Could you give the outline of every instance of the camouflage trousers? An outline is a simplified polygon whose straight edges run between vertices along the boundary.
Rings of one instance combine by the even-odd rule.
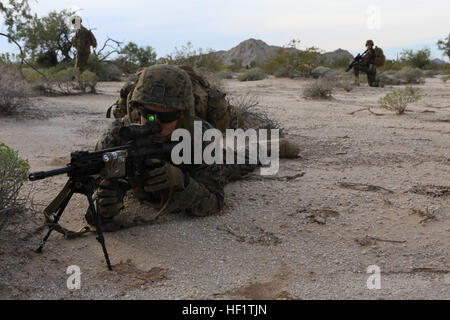
[[[375,67],[373,66],[372,68],[368,66],[356,64],[354,67],[354,73],[355,77],[359,77],[360,72],[368,74],[367,75],[367,77],[369,86],[374,87],[378,86],[377,79],[376,81],[376,76],[377,72]]]
[[[88,53],[89,54],[82,53],[84,54],[78,53],[77,54],[75,63],[75,67],[81,71],[79,72],[81,72],[85,71],[87,67],[88,61],[90,54]]]

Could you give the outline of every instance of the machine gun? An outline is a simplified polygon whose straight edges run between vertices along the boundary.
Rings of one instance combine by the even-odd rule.
[[[162,127],[155,117],[142,126],[135,125],[120,128],[119,133],[122,140],[127,141],[127,145],[93,152],[85,151],[78,151],[71,153],[71,161],[66,167],[50,171],[30,173],[29,181],[35,181],[62,174],[67,174],[69,178],[63,189],[43,212],[48,220],[52,218],[48,224],[49,229],[36,252],[41,253],[44,246],[53,231],[61,227],[58,223],[73,194],[78,193],[86,196],[89,204],[97,234],[97,239],[101,245],[108,268],[112,270],[100,222],[100,216],[98,210],[98,201],[94,206],[93,194],[97,187],[96,175],[105,179],[118,178],[125,178],[129,180],[141,181],[146,171],[146,166],[150,159],[158,159],[164,161],[171,161],[171,152],[175,144],[168,144],[154,143],[150,135],[161,133]]]
[[[363,54],[358,53],[358,54],[349,65],[345,72],[349,72],[354,66],[355,65],[361,60],[368,51],[367,49]]]

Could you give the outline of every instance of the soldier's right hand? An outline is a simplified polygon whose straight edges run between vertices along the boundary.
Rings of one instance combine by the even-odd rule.
[[[98,201],[99,207],[98,205],[99,214],[103,217],[107,218],[111,218],[119,214],[120,210],[124,209],[123,200],[125,193],[125,188],[123,184],[116,179],[106,179],[100,182],[96,195]]]

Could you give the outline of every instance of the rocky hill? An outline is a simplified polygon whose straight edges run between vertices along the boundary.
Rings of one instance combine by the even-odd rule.
[[[272,56],[276,55],[277,50],[281,47],[277,46],[271,46],[261,40],[253,39],[249,39],[242,42],[235,47],[227,51],[223,50],[214,53],[223,59],[225,65],[232,65],[234,59],[239,59],[243,67],[255,62],[259,64],[263,63]],[[327,63],[331,63],[339,59],[344,58],[353,59],[353,55],[347,51],[342,49],[338,49],[335,51],[323,54],[324,61]]]
[[[253,39],[249,39],[242,42],[235,47],[227,51],[222,50],[215,53],[223,59],[225,65],[229,65],[232,64],[234,59],[238,59],[241,61],[241,65],[244,66],[250,65],[254,61],[258,63],[262,63],[272,56],[276,54],[276,52],[280,47],[275,46],[271,46],[261,40]]]

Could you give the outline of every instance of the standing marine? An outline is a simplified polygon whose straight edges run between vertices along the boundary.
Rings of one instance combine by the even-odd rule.
[[[82,72],[86,70],[88,61],[91,51],[90,47],[97,48],[97,41],[95,37],[91,31],[85,28],[82,24],[82,19],[77,16],[72,18],[71,22],[76,32],[75,36],[72,40],[72,46],[76,48],[77,52],[76,57],[75,67]]]

